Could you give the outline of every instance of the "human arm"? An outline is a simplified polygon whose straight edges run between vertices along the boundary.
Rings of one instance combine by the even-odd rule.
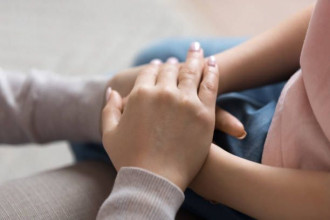
[[[219,202],[258,219],[330,219],[330,213],[329,208],[330,202],[330,176],[329,172],[307,171],[273,167],[255,163],[235,156],[227,152],[215,145],[212,145],[205,164],[191,186],[194,191],[207,199]]]
[[[41,143],[50,141],[61,140],[101,141],[100,128],[100,113],[103,106],[105,89],[108,79],[105,77],[82,78],[72,77],[72,78],[60,76],[47,72],[33,70],[28,74],[9,72],[0,69],[0,123],[2,128],[0,130],[0,143],[19,144],[30,142],[37,142]]]
[[[100,210],[99,215],[103,218],[114,218],[122,216],[131,216],[135,219],[147,219],[154,216],[158,216],[162,219],[173,219],[183,200],[183,192],[203,164],[208,152],[212,137],[215,118],[214,111],[217,88],[218,76],[216,65],[212,61],[204,67],[203,53],[201,48],[193,47],[188,54],[186,63],[179,69],[177,62],[172,59],[162,66],[154,61],[142,71],[137,78],[133,89],[124,108],[122,99],[116,91],[109,92],[108,101],[103,111],[103,144],[115,167],[119,172],[113,191]],[[169,200],[173,197],[173,204],[169,206]],[[132,193],[124,193],[131,190],[135,191]],[[130,175],[124,174],[130,171]]]
[[[266,32],[259,35],[236,47],[215,55],[219,69],[219,94],[246,89],[267,84],[276,82],[287,79],[299,68],[299,59],[300,53],[305,36],[310,17],[314,6],[310,6],[279,25]],[[243,125],[234,116],[220,108],[217,108],[216,117],[216,127],[221,130],[235,137],[242,138],[246,135]],[[128,95],[134,84],[138,70],[133,68],[122,72],[116,75],[110,82],[111,87],[119,91],[122,96]]]
[[[219,94],[223,93],[242,90],[273,83],[288,79],[300,66],[299,61],[301,52],[308,26],[314,8],[313,4],[284,21],[278,25],[238,46],[223,52],[215,55],[218,63],[220,76],[219,85]]]

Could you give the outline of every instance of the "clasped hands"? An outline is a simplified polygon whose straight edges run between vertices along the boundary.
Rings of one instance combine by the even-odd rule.
[[[204,164],[211,146],[215,121],[215,111],[218,88],[219,76],[218,68],[214,56],[205,61],[203,51],[198,42],[194,42],[191,46],[187,54],[186,62],[179,64],[175,58],[171,58],[163,65],[158,59],[141,68],[130,93],[124,103],[123,99],[117,91],[109,89],[107,93],[107,101],[102,113],[102,120],[103,144],[117,171],[122,167],[138,167],[148,170],[169,180],[184,191],[189,186]]]

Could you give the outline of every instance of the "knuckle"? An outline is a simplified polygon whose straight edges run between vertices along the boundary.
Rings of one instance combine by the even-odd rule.
[[[201,109],[198,111],[196,111],[196,118],[203,126],[210,127],[214,126],[215,121],[215,117],[214,114],[206,109]]]
[[[174,64],[168,64],[164,67],[163,71],[167,74],[172,74],[172,73],[177,71],[179,68],[179,66]]]
[[[190,97],[186,95],[183,95],[181,98],[181,103],[182,107],[189,109],[193,111],[194,111],[194,108],[195,110],[197,106],[196,105],[195,101]]]
[[[185,78],[194,78],[197,73],[197,71],[190,67],[186,66],[182,66],[180,69],[180,77]]]
[[[150,96],[152,93],[152,88],[149,86],[141,86],[137,88],[133,91],[131,96],[132,96],[136,98],[142,98],[148,96]]]
[[[161,88],[158,94],[159,98],[165,100],[173,100],[171,99],[175,98],[175,94],[172,88],[166,86],[166,87]]]
[[[139,74],[142,75],[150,75],[155,73],[155,69],[154,66],[150,65],[148,65],[144,68],[143,68]]]
[[[200,53],[192,52],[194,53],[189,53],[189,58],[192,59],[201,59],[201,57]]]
[[[217,89],[216,82],[209,80],[205,80],[201,85],[201,87],[205,90],[207,90],[213,93],[217,92]]]

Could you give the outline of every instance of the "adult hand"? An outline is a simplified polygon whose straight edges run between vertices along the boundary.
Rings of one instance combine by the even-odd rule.
[[[117,171],[122,167],[140,167],[162,176],[166,178],[184,190],[195,176],[203,164],[208,153],[212,139],[215,120],[214,112],[218,86],[219,74],[214,59],[209,60],[208,65],[204,65],[203,52],[198,43],[194,43],[188,53],[186,62],[179,68],[176,60],[170,59],[162,66],[157,62],[153,62],[141,70],[123,111],[123,100],[116,91],[112,91],[103,112],[103,144]]]
[[[215,128],[224,132],[239,139],[245,138],[246,134],[243,124],[234,116],[230,113],[220,107],[216,107],[216,119]],[[131,91],[134,85],[137,76],[146,65],[135,67],[120,72],[116,75],[110,80],[108,85],[114,90],[118,91],[122,97],[127,97]],[[221,67],[220,69],[220,81],[221,79]],[[160,65],[166,65],[165,63]]]

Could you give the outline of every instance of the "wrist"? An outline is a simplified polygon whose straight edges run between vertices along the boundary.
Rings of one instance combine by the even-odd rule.
[[[230,68],[230,62],[228,59],[227,51],[220,53],[215,55],[216,60],[218,68],[219,73],[219,77],[218,94],[221,94],[226,93],[230,91],[229,77],[232,76]]]
[[[188,178],[183,175],[182,172],[178,172],[178,169],[169,169],[169,167],[165,168],[164,166],[161,166],[160,169],[155,168],[155,166],[148,168],[150,167],[140,166],[135,166],[150,172],[165,179],[173,184],[179,188],[183,191],[185,191],[189,184],[189,182]]]
[[[126,168],[130,168],[143,171],[144,172],[154,176],[168,182],[176,187],[181,191],[184,192],[188,185],[188,181],[185,181],[184,178],[180,177],[180,175],[178,176],[172,174],[174,173],[164,172],[160,172],[156,170],[145,168],[141,166],[134,166],[132,167],[123,167],[119,169],[121,170]]]

